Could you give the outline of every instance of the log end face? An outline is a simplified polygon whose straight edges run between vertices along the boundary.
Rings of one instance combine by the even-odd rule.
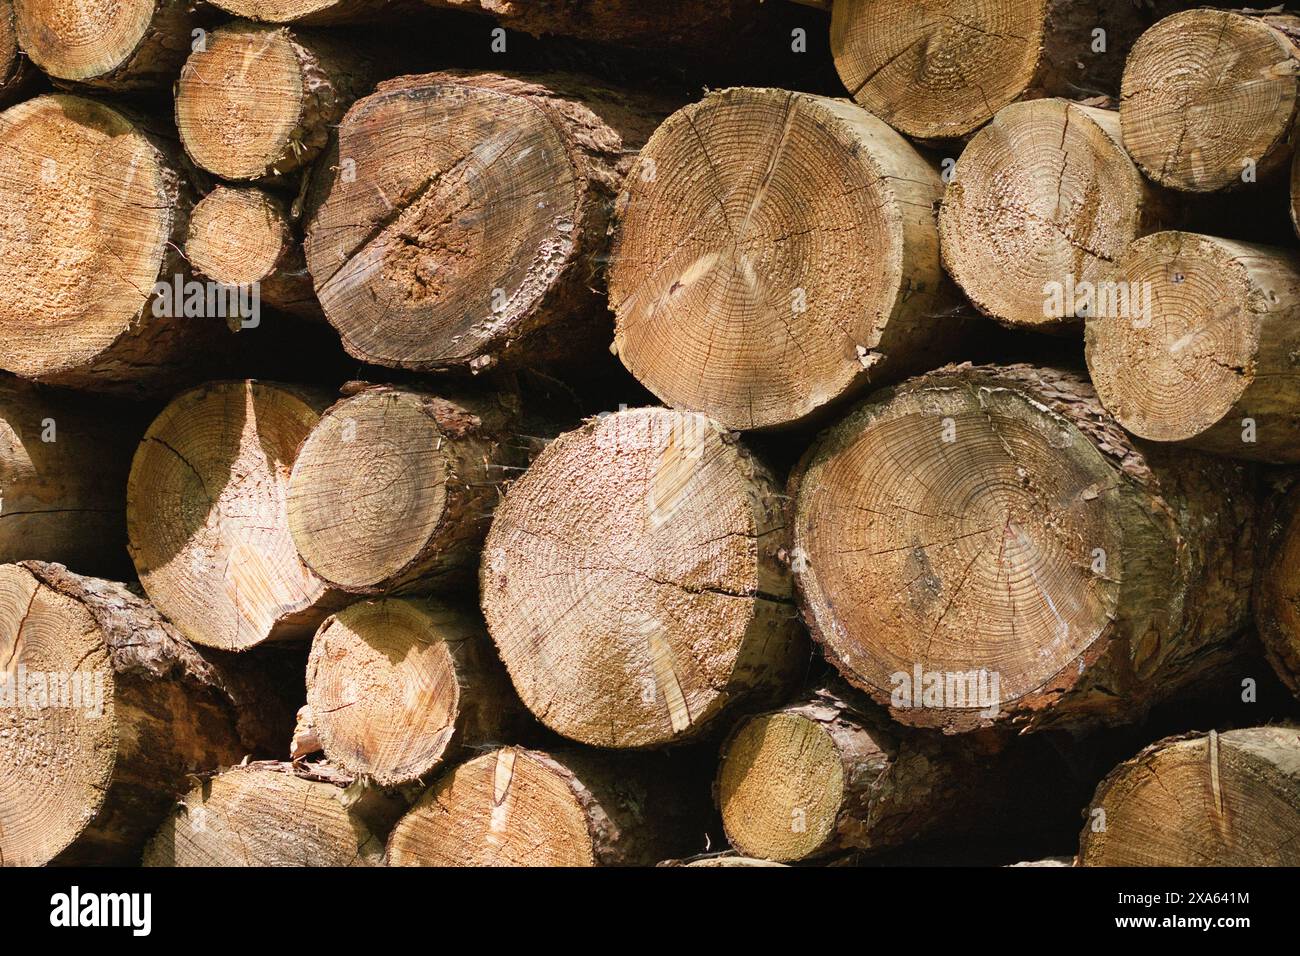
[[[269,277],[279,263],[289,241],[287,223],[278,204],[268,194],[253,188],[239,189],[219,185],[195,206],[190,216],[189,231],[185,246],[186,256],[196,271],[219,283],[232,286],[252,285]]]
[[[48,863],[70,846],[88,827],[101,809],[114,773],[118,748],[113,670],[103,636],[92,616],[76,601],[44,585],[29,570],[13,564],[0,566],[0,820],[0,860],[6,865],[30,866]]]
[[[120,2],[70,3],[59,0],[14,0],[15,25],[19,44],[31,60],[53,78],[89,83],[114,72],[127,63],[145,38],[158,6],[156,0],[124,0]]]
[[[844,761],[831,735],[815,720],[799,714],[778,713],[747,719],[731,737],[723,753],[717,788],[719,805],[728,839],[743,854],[779,862],[792,862],[809,858],[832,847],[845,792]]]

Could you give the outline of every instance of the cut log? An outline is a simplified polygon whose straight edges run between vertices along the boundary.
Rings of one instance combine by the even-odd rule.
[[[284,203],[279,198],[254,187],[236,188],[217,186],[195,206],[191,215],[185,247],[186,255],[196,272],[222,285],[257,287],[259,303],[305,318],[323,318],[300,245],[295,239]]]
[[[1300,17],[1196,8],[1167,17],[1146,31],[1132,47],[1124,72],[1121,109],[1124,144],[1136,163],[1155,181],[1169,187],[1192,192],[1216,191],[1284,172],[1291,155],[1291,135],[1300,96]]]
[[[382,15],[388,7],[398,5],[397,0],[213,0],[212,5],[234,16],[260,22],[301,26],[328,26],[363,23]]]
[[[957,366],[917,378],[874,396],[818,439],[790,478],[795,504],[793,562],[806,622],[842,674],[906,724],[958,732],[991,725],[1027,729],[1120,723],[1140,719],[1153,701],[1174,694],[1231,657],[1248,616],[1255,514],[1251,473],[1244,465],[1183,450],[1136,443],[1105,412],[1088,382],[1074,373],[1026,366],[988,367]]]
[[[944,195],[938,224],[945,267],[980,311],[1005,325],[1047,331],[1077,331],[1087,314],[1088,301],[1074,292],[1114,278],[1115,264],[1132,241],[1165,225],[1173,213],[1169,201],[1146,181],[1122,147],[1119,114],[1058,99],[1043,99],[1011,104],[971,138],[953,170],[953,178]]]
[[[35,64],[54,79],[84,84],[116,92],[169,89],[192,44],[192,32],[199,23],[196,4],[189,0],[122,0],[111,4],[91,5],[60,0],[13,0],[19,46]]]
[[[254,743],[240,736],[238,706],[217,669],[198,655],[149,604],[120,584],[74,574],[59,565],[28,562],[0,566],[0,659],[7,663],[0,676],[0,859],[5,865],[78,864],[126,864],[136,862],[147,838],[160,823],[175,799],[190,786],[187,775],[239,761]]]
[[[482,751],[512,738],[526,714],[513,691],[479,617],[431,599],[391,598],[354,604],[326,620],[314,639],[307,671],[307,700],[313,716],[313,727],[331,764],[389,787],[420,780],[445,761],[474,748]]]
[[[158,289],[185,275],[182,246],[189,210],[189,186],[180,173],[174,148],[120,111],[81,97],[56,94],[27,99],[0,115],[0,291],[0,368],[52,384],[103,390],[160,387],[178,376],[190,357],[224,332],[224,324],[170,306]]]
[[[951,344],[956,320],[948,311],[954,300],[942,271],[933,209],[943,192],[939,173],[911,145],[877,118],[846,102],[781,90],[737,88],[712,94],[672,115],[648,142],[618,201],[618,227],[610,271],[610,300],[617,317],[615,348],[630,372],[667,404],[708,414],[729,427],[746,429],[788,425],[867,385],[931,366],[940,349]]]
[[[293,545],[286,517],[286,491],[294,457],[328,401],[324,395],[291,386],[252,381],[211,383],[183,393],[171,402],[150,426],[134,458],[128,484],[127,523],[130,552],[142,584],[156,605],[194,643],[227,650],[243,650],[268,640],[308,637],[342,600],[302,564]]]
[[[702,416],[647,407],[597,418],[553,441],[498,505],[484,550],[480,594],[489,629],[523,702],[545,725],[581,743],[610,748],[651,747],[694,736],[739,702],[757,704],[788,691],[807,669],[808,652],[790,603],[790,576],[780,557],[786,541],[780,494],[769,472],[717,424]]]
[[[931,0],[901,4],[890,0],[836,0],[832,8],[831,45],[838,74],[855,101],[906,135],[924,140],[956,140],[971,134],[1011,102],[1050,95],[1078,99],[1117,91],[1126,52],[1148,22],[1141,6],[1131,0]]]
[[[536,36],[554,35],[648,49],[677,49],[717,58],[745,48],[745,39],[761,22],[762,0],[658,0],[652,5],[639,0],[425,0],[436,8],[488,14],[507,28]]]
[[[846,688],[830,686],[818,689],[809,699],[740,722],[723,746],[715,793],[730,844],[742,854],[787,863],[849,852],[901,847],[917,840],[996,834],[1002,839],[1029,832],[1051,820],[1053,804],[1063,805],[1061,780],[1065,768],[1044,749],[1022,748],[991,756],[966,739],[955,741],[923,732],[901,730],[880,713],[862,706]]]
[[[13,0],[0,0],[0,105],[6,106],[20,99],[33,84],[39,74],[22,51],[18,47]]]
[[[1253,596],[1253,608],[1258,633],[1268,660],[1285,686],[1300,699],[1300,492],[1294,474],[1285,476],[1266,498],[1261,511],[1259,561]]]
[[[402,806],[380,791],[358,796],[351,777],[326,764],[301,766],[269,760],[229,769],[189,791],[145,849],[143,863],[150,867],[331,867],[376,866],[382,862],[383,841]]]
[[[61,563],[84,573],[126,575],[131,571],[126,549],[124,506],[129,463],[146,424],[135,411],[124,405],[92,405],[69,396],[40,389],[8,376],[0,380],[0,563],[30,558]]]
[[[1079,866],[1300,866],[1300,729],[1275,725],[1169,738],[1152,745],[1111,772],[1098,787],[1080,838]]]
[[[444,773],[392,830],[386,858],[390,866],[583,866],[646,865],[703,848],[705,828],[702,802],[666,759],[573,753],[548,754],[510,746],[481,756]]]
[[[512,354],[534,363],[565,352],[571,360],[585,346],[603,348],[595,326],[604,321],[600,297],[591,290],[597,259],[606,249],[610,203],[632,158],[660,117],[627,96],[555,76],[533,83],[492,74],[443,74],[403,77],[383,84],[349,111],[339,129],[337,158],[313,179],[306,242],[307,259],[321,303],[350,355],[379,365],[425,370],[456,367],[482,369]]]
[[[346,43],[331,35],[239,21],[210,31],[205,46],[188,56],[176,85],[176,124],[186,151],[198,166],[229,180],[253,180],[282,176],[305,167],[323,152],[331,131],[354,100],[373,85],[379,68],[364,44]]]
[[[507,428],[517,411],[508,395],[487,399],[449,398],[399,387],[368,387],[328,409],[297,455],[287,495],[288,524],[300,556],[310,569],[333,587],[354,593],[371,594],[460,586],[472,580],[492,512],[514,467],[525,463],[517,441]]]
[[[1233,457],[1282,462],[1300,461],[1300,381],[1295,372],[1300,350],[1300,256],[1289,250],[1172,231],[1147,236],[1132,245],[1115,274],[1120,295],[1087,321],[1087,364],[1102,404],[1130,433],[1149,440],[1179,443]]]

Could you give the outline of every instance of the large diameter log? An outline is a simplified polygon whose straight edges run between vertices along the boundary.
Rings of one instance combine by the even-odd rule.
[[[1114,278],[1117,293],[1086,322],[1087,366],[1103,405],[1129,432],[1148,440],[1180,443],[1228,456],[1278,462],[1300,462],[1300,378],[1295,371],[1300,349],[1300,257],[1290,250],[1173,231],[1150,235],[1134,243],[1120,262]]]
[[[1171,214],[1169,202],[1145,180],[1122,146],[1119,113],[1050,98],[1010,104],[972,137],[956,164],[939,213],[939,230],[945,267],[979,310],[1007,326],[1053,331],[1078,329],[1087,314],[1087,300],[1071,292],[1111,279],[1116,265],[1132,241],[1158,228]]]
[[[657,118],[627,97],[558,76],[532,82],[496,75],[443,73],[401,78],[384,83],[350,110],[339,127],[337,158],[313,178],[306,242],[307,259],[321,303],[349,353],[373,364],[414,369],[484,368],[512,354],[532,361],[573,352],[596,333],[590,327],[601,301],[592,290],[597,258],[606,248],[610,204],[635,151],[651,133]]]
[[[1079,866],[1300,866],[1300,729],[1288,726],[1270,726],[1174,737],[1159,741],[1115,769],[1102,781],[1089,808],[1080,839]]]
[[[254,187],[237,188],[218,186],[196,204],[191,214],[185,246],[186,255],[197,274],[227,286],[256,287],[259,303],[305,318],[321,318],[322,314],[314,293],[301,246],[295,239],[285,205],[278,197]]]
[[[716,58],[732,50],[743,49],[745,38],[760,22],[762,0],[657,0],[652,5],[639,0],[454,0],[424,0],[436,8],[490,14],[507,28],[536,36],[558,36],[651,49],[675,48]]]
[[[758,703],[787,691],[807,667],[807,649],[792,608],[789,572],[781,560],[786,541],[780,496],[770,473],[721,427],[703,416],[648,407],[597,418],[553,441],[498,505],[482,556],[481,600],[492,637],[524,703],[545,725],[581,743],[610,748],[650,747],[694,736],[739,702]]]
[[[59,565],[28,562],[0,566],[0,660],[7,662],[0,679],[0,862],[9,865],[135,863],[148,835],[159,825],[173,801],[190,786],[187,775],[239,761],[248,751],[240,733],[238,708],[218,670],[198,655],[149,604],[120,584],[73,574]]]
[[[56,94],[27,99],[0,115],[0,290],[0,368],[52,384],[103,390],[155,386],[174,377],[186,358],[225,328],[219,321],[185,312],[158,292],[185,275],[182,248],[191,196],[172,147],[120,111],[82,97]]]
[[[1130,51],[1123,78],[1121,108],[1124,143],[1136,163],[1156,182],[1181,190],[1199,192],[1220,190],[1284,170],[1291,153],[1291,135],[1300,95],[1300,17],[1205,9],[1183,11],[1160,21],[1142,35]]]
[[[669,760],[566,752],[555,755],[509,746],[480,756],[444,773],[392,830],[386,858],[389,866],[570,866],[648,865],[703,848],[705,829],[704,802]]]
[[[524,460],[508,427],[515,414],[506,397],[481,399],[451,398],[403,388],[381,386],[367,388],[329,408],[306,440],[295,461],[286,499],[289,527],[300,556],[310,569],[333,587],[354,593],[370,594],[451,586],[472,577],[493,510],[511,471]]]
[[[386,833],[402,808],[381,791],[357,795],[352,778],[327,764],[303,765],[265,761],[232,768],[190,789],[150,841],[142,859],[146,867],[344,867],[381,865]]]
[[[723,744],[715,791],[729,843],[742,854],[787,863],[856,851],[872,851],[904,846],[914,841],[996,834],[1002,839],[1049,825],[1070,802],[1062,787],[1065,767],[1043,748],[1020,747],[994,755],[969,742],[896,727],[881,712],[867,708],[842,686],[822,687],[807,699],[742,721]]]
[[[117,405],[97,406],[7,377],[0,379],[0,563],[30,558],[64,564],[82,572],[97,574],[127,574],[131,568],[126,549],[124,508],[127,472],[145,423],[131,410]]]
[[[618,201],[618,225],[610,270],[610,301],[617,318],[615,348],[627,368],[663,402],[709,415],[733,429],[766,428],[798,422],[856,390],[932,366],[955,336],[951,289],[943,274],[933,210],[943,191],[938,171],[886,123],[847,102],[773,89],[737,88],[714,93],[670,116],[647,144]]]
[[[1045,96],[1083,97],[1116,91],[1123,66],[1123,56],[1145,25],[1140,6],[1129,0],[957,0],[836,0],[832,7],[831,46],[838,74],[854,100],[906,135],[925,140],[956,140],[971,134],[1013,101]]]
[[[473,749],[484,750],[510,739],[527,714],[512,689],[479,616],[430,599],[390,598],[354,604],[327,619],[315,636],[307,668],[307,701],[313,716],[313,728],[331,764],[384,785],[397,785],[420,780],[448,759]]]
[[[191,46],[192,32],[199,22],[196,4],[191,0],[130,0],[94,6],[68,0],[14,0],[18,44],[33,62],[52,78],[93,86],[116,92],[169,89]]]
[[[1300,699],[1300,493],[1293,476],[1287,476],[1266,500],[1261,510],[1259,560],[1253,596],[1253,608],[1257,630],[1268,660],[1286,687]]]
[[[841,673],[905,724],[961,731],[998,725],[1034,729],[1132,721],[1141,717],[1152,702],[1188,686],[1231,656],[1248,615],[1255,513],[1251,472],[1237,463],[1133,440],[1106,414],[1087,380],[1074,373],[1026,366],[988,367],[957,366],[916,378],[873,397],[818,439],[790,478],[795,501],[793,565],[807,623]]]
[[[226,650],[243,650],[268,640],[309,637],[340,599],[298,559],[286,518],[286,491],[295,455],[328,402],[324,395],[295,387],[251,381],[211,383],[181,394],[151,424],[136,453],[128,480],[127,519],[129,549],[141,582],[155,604],[195,643]]]
[[[251,180],[276,177],[304,168],[323,152],[331,131],[354,100],[373,85],[379,67],[366,51],[330,35],[239,21],[211,30],[204,46],[189,55],[176,86],[176,124],[186,151],[198,166],[229,180]]]

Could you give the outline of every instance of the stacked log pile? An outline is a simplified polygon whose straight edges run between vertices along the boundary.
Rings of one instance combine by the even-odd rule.
[[[810,866],[926,860],[1010,865],[1300,865],[1300,95],[1300,17],[1129,0],[782,0],[215,0],[125,0],[102,10],[67,0],[0,0],[0,865],[129,864],[152,866]]]

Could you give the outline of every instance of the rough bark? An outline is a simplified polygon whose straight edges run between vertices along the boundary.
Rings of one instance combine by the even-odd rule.
[[[323,152],[331,132],[355,99],[371,87],[379,75],[378,52],[362,41],[345,42],[331,34],[239,21],[211,30],[203,49],[194,51],[186,61],[176,85],[176,124],[187,152],[196,164],[228,180],[256,180],[280,177],[306,167]]]
[[[910,137],[926,140],[958,140],[974,132],[1009,103],[1052,95],[1076,99],[1117,91],[1126,52],[1150,20],[1144,9],[1130,0],[932,0],[902,4],[887,0],[837,0],[832,7],[831,46],[839,76],[855,101]],[[1105,30],[1105,51],[1096,50],[1096,29]]]
[[[1290,474],[1275,482],[1261,509],[1259,560],[1253,596],[1253,609],[1258,633],[1268,659],[1281,680],[1292,693],[1300,698],[1300,497],[1296,474]]]
[[[390,866],[588,866],[647,865],[702,848],[707,809],[668,758],[562,753],[550,754],[509,746],[476,758],[445,773],[419,800],[394,829],[388,845],[387,861]]]
[[[1115,265],[1135,239],[1168,225],[1176,210],[1166,195],[1146,181],[1122,147],[1119,113],[1053,98],[1014,103],[1000,110],[990,123],[975,134],[961,154],[943,198],[939,228],[945,267],[980,311],[1009,327],[1076,332],[1090,311],[1087,297],[1070,293],[1112,278]]]
[[[180,378],[195,355],[211,348],[224,334],[225,326],[211,315],[185,315],[181,304],[172,302],[171,289],[189,275],[181,252],[192,198],[175,146],[147,129],[127,113],[81,97],[54,93],[27,100],[0,114],[0,337],[0,367],[45,383],[108,391],[160,390]],[[164,282],[169,294],[159,295]]]
[[[0,380],[0,563],[30,558],[61,563],[86,573],[113,575],[129,574],[130,562],[126,552],[124,506],[127,475],[131,458],[145,425],[137,411],[124,403],[105,406],[101,398],[94,404],[6,377]]]
[[[730,843],[742,854],[787,863],[844,853],[900,847],[919,840],[993,834],[1004,840],[1050,822],[1054,805],[1064,804],[1061,782],[1065,771],[1046,749],[1023,746],[994,754],[965,739],[956,741],[927,732],[902,730],[840,685],[820,688],[807,699],[741,722],[723,745],[715,792]]]
[[[254,187],[237,188],[218,186],[197,203],[190,218],[185,253],[196,273],[228,286],[257,287],[259,303],[308,319],[320,319],[324,316],[316,299],[301,246],[295,237],[285,205],[278,197]]]
[[[400,796],[361,786],[348,775],[327,764],[303,765],[265,761],[232,768],[190,789],[144,850],[144,866],[217,867],[341,867],[381,865],[385,836],[404,808]]]
[[[307,260],[320,301],[351,355],[373,364],[421,370],[464,367],[479,371],[507,358],[537,362],[563,354],[572,360],[601,343],[603,316],[599,297],[592,289],[607,242],[609,206],[633,156],[663,114],[644,101],[569,77],[544,77],[532,82],[493,74],[437,73],[388,81],[350,110],[340,125],[337,153],[325,161],[312,183],[306,241]]]
[[[704,412],[733,429],[775,427],[803,421],[837,399],[932,365],[955,342],[956,295],[943,274],[933,210],[943,191],[938,171],[902,137],[872,115],[844,101],[773,89],[737,88],[714,93],[670,116],[646,145],[618,200],[618,225],[610,272],[610,302],[618,320],[614,347],[629,370],[660,399],[673,406]]]
[[[143,586],[157,606],[195,643],[226,650],[243,650],[266,641],[308,637],[342,600],[302,564],[291,539],[286,512],[286,491],[295,455],[328,402],[324,394],[296,387],[252,381],[210,383],[176,397],[150,426],[136,454],[128,481],[127,524],[130,553]]]
[[[1147,176],[1166,186],[1194,193],[1225,189],[1284,172],[1291,157],[1291,135],[1300,98],[1300,16],[1196,8],[1163,19],[1140,37],[1129,53],[1123,79],[1121,111],[1125,147]]]
[[[222,667],[202,658],[147,602],[122,584],[77,575],[56,564],[26,562],[0,567],[0,658],[8,662],[0,692],[24,694],[22,701],[7,700],[0,714],[0,860],[9,865],[132,863],[175,799],[190,786],[189,775],[237,762],[246,754],[264,750],[284,729],[249,719],[264,712],[259,701],[246,695],[255,681],[232,678]],[[38,683],[46,688],[47,697],[33,696]]]
[[[1026,366],[988,367],[957,366],[922,376],[874,396],[818,439],[790,478],[795,501],[793,567],[807,623],[843,675],[906,724],[960,731],[993,725],[1034,729],[1139,720],[1151,704],[1211,672],[1233,654],[1248,612],[1255,520],[1253,472],[1234,462],[1133,440],[1105,413],[1087,381],[1074,373]]]
[[[650,5],[638,0],[424,0],[436,8],[491,15],[505,27],[536,36],[554,35],[648,49],[674,48],[721,58],[745,48],[745,41],[763,22],[762,0],[658,0]]]
[[[38,67],[54,79],[119,92],[169,89],[192,45],[192,32],[200,22],[194,0],[123,0],[107,5],[90,5],[54,0],[14,0],[18,45]]]
[[[519,419],[518,397],[507,393],[477,397],[425,392],[387,386],[370,386],[328,408],[306,440],[295,461],[287,495],[287,517],[294,542],[306,566],[333,587],[360,595],[449,588],[464,585],[473,577],[491,516],[508,480],[527,460],[514,429]]]
[[[1161,232],[1137,241],[1123,258],[1114,277],[1121,290],[1143,299],[1143,310],[1105,309],[1087,321],[1087,364],[1100,399],[1112,415],[1132,434],[1150,440],[1179,443],[1227,456],[1277,462],[1300,462],[1300,380],[1295,373],[1300,354],[1300,256],[1291,250],[1179,232]]]
[[[480,617],[431,599],[390,598],[354,604],[327,619],[315,637],[307,670],[307,697],[313,729],[330,761],[342,769],[389,786],[419,781],[447,761],[474,750],[483,751],[513,738],[527,716],[494,652]]]
[[[511,489],[496,510],[483,554],[480,596],[490,631],[524,704],[548,727],[585,744],[615,748],[651,747],[697,735],[727,708],[777,699],[804,675],[809,654],[791,607],[789,569],[781,560],[786,538],[779,492],[769,472],[715,422],[697,415],[647,407],[597,418],[555,440]]]
[[[1087,812],[1080,840],[1079,866],[1300,866],[1300,730],[1289,726],[1268,726],[1167,738],[1150,746],[1112,771],[1101,783]]]

